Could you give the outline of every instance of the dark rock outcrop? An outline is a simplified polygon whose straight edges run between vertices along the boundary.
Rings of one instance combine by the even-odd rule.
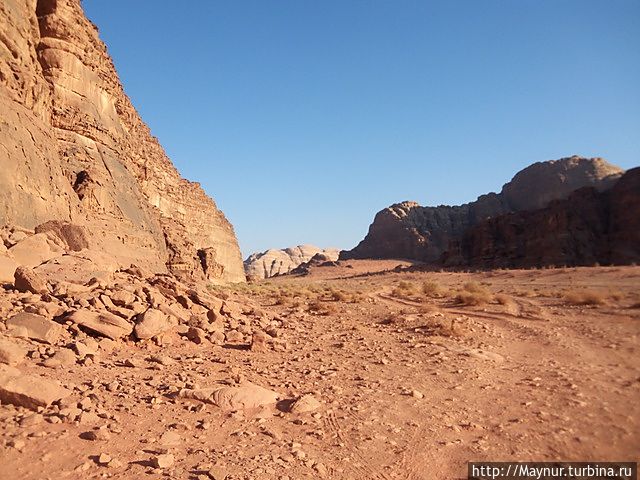
[[[404,258],[437,264],[452,242],[459,241],[468,229],[487,219],[512,212],[532,210],[547,205],[550,201],[565,198],[577,189],[584,187],[592,187],[601,191],[611,187],[622,174],[622,170],[599,158],[589,159],[575,156],[554,161],[538,162],[521,171],[508,183],[504,185],[500,193],[491,193],[480,197],[474,202],[458,206],[423,207],[414,202],[405,202],[388,207],[377,214],[364,240],[352,250],[341,252],[340,259],[376,258]]]
[[[547,207],[541,209],[511,213],[486,220],[468,230],[459,241],[452,242],[451,248],[444,256],[443,260],[446,265],[458,265],[485,268],[525,268],[557,265],[629,264],[640,260],[640,168],[634,168],[625,173],[610,190],[601,192],[593,188],[584,188],[576,191],[566,199],[551,202]]]

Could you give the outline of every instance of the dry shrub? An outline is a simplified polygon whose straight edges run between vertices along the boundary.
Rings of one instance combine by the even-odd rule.
[[[509,296],[504,294],[498,294],[494,297],[497,303],[504,306],[508,306],[515,305],[515,301]]]
[[[467,292],[474,293],[485,293],[486,289],[477,282],[473,281],[469,282],[468,282],[463,285],[463,290]]]
[[[594,305],[594,306],[606,304],[606,299],[605,295],[600,292],[589,290],[585,290],[581,291],[575,291],[566,293],[564,297],[565,301],[570,304],[577,305]]]
[[[392,295],[398,297],[410,297],[416,294],[416,288],[414,284],[410,282],[405,281],[401,281],[392,291]]]
[[[462,291],[457,294],[454,299],[458,304],[469,306],[477,306],[484,305],[492,301],[492,296],[488,291],[484,290],[485,291],[476,292]]]
[[[338,311],[337,307],[333,304],[324,302],[318,300],[310,303],[307,308],[308,312],[312,312],[318,315],[323,315],[325,316],[337,313]]]
[[[421,327],[422,332],[430,336],[457,337],[463,334],[462,330],[458,322],[454,319],[447,320],[445,319],[432,319],[428,324]]]
[[[425,281],[422,285],[422,292],[425,296],[430,297],[440,297],[444,293],[442,287],[434,281]]]
[[[338,290],[332,290],[331,293],[331,298],[335,301],[345,302],[349,300],[351,298],[350,297],[346,292]]]
[[[427,303],[424,303],[418,307],[418,313],[425,314],[434,312],[439,310],[439,308],[435,305]]]

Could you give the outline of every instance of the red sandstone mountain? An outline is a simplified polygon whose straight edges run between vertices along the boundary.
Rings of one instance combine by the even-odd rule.
[[[84,225],[90,233],[93,247],[114,256],[123,264],[135,262],[156,271],[165,271],[216,282],[244,281],[243,265],[233,227],[199,185],[182,178],[137,113],[125,93],[111,60],[95,26],[85,17],[79,0],[3,0],[0,4],[0,176],[0,225],[7,224],[31,229],[49,220],[62,220]]]

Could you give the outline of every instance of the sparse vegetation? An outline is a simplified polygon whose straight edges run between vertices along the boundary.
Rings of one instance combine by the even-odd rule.
[[[566,293],[564,297],[565,301],[570,304],[577,305],[589,305],[596,306],[605,305],[607,302],[606,297],[603,293],[593,290],[584,290],[580,291],[574,291]]]
[[[430,297],[441,297],[444,293],[444,289],[437,283],[433,281],[425,281],[422,285],[422,292],[425,296]]]

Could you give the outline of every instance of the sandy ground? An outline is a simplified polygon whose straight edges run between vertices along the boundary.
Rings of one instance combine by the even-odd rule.
[[[466,462],[485,460],[549,461],[554,460],[638,461],[640,457],[640,266],[471,273],[390,271],[401,262],[350,261],[336,267],[316,267],[310,276],[278,279],[217,291],[233,300],[260,308],[279,321],[275,347],[259,353],[243,345],[198,345],[177,336],[164,344],[122,342],[110,353],[102,354],[93,362],[50,370],[31,360],[21,369],[81,386],[84,417],[70,424],[49,411],[35,413],[8,405],[0,405],[0,479],[116,478],[227,479],[466,479]],[[176,396],[179,390],[244,379],[279,392],[283,400],[276,408],[233,412]],[[287,411],[290,401],[309,392],[323,404],[315,412],[297,414]],[[468,291],[485,296],[486,304],[464,305],[455,300],[458,293]],[[166,468],[154,467],[153,458],[166,453],[174,454],[174,463]],[[96,427],[102,433],[96,440],[82,438]],[[115,460],[106,467],[99,463],[101,453]],[[586,305],[576,305],[587,291]],[[426,281],[429,294],[421,292]]]

